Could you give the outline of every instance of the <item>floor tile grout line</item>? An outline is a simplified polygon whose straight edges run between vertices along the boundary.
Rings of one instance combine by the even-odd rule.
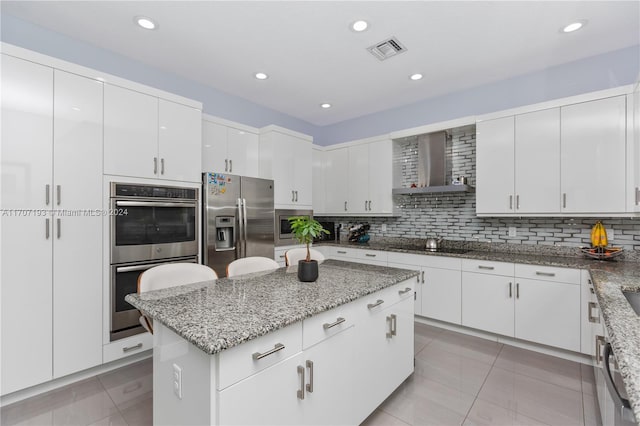
[[[476,394],[472,403],[467,411],[462,423],[463,425],[466,421],[478,398],[478,397],[488,378],[490,374],[493,369],[498,358],[502,352],[504,348],[504,344],[497,342],[501,345],[500,349],[496,355],[487,374],[484,379],[482,384],[479,388]]]
[[[129,425],[120,409],[106,388],[104,384],[100,378],[99,375],[95,375],[96,378],[113,404],[117,412],[125,423],[127,425]],[[108,416],[104,418],[111,417],[109,416]]]

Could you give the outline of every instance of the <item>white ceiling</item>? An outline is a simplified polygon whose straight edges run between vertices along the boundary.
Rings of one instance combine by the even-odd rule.
[[[640,43],[640,1],[470,1],[253,1],[2,1],[2,12],[84,41],[318,125],[326,125],[402,105],[531,72]],[[382,62],[372,56],[365,48],[394,35],[407,47],[408,51]],[[159,29],[147,32],[133,24],[135,15],[146,15],[159,22]],[[576,20],[587,20],[588,24],[580,31],[564,35],[559,29]],[[350,31],[349,24],[358,19],[369,20],[370,28],[361,34]],[[252,78],[255,71],[267,72],[271,78],[262,82]],[[408,75],[421,72],[426,78],[417,82],[410,81]],[[328,101],[334,106],[326,111],[318,106]]]

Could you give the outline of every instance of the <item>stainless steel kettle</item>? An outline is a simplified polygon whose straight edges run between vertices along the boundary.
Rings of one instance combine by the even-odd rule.
[[[436,250],[440,248],[441,248],[441,244],[443,240],[443,238],[427,238],[425,248],[428,250]]]

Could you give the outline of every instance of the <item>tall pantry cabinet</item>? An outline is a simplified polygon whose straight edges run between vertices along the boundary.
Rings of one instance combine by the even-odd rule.
[[[2,58],[2,141],[1,164],[2,168],[1,223],[1,285],[0,289],[2,377],[0,383],[2,395],[100,364],[102,360],[102,318],[94,313],[102,310],[102,221],[99,212],[102,207],[102,141],[103,83],[4,54]]]

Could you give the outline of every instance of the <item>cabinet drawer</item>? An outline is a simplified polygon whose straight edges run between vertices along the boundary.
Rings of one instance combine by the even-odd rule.
[[[357,315],[357,301],[355,301],[316,315],[303,321],[303,348],[306,349],[356,324],[355,319]]]
[[[403,282],[382,290],[361,298],[353,303],[357,304],[358,317],[357,321],[359,322],[361,317],[360,316],[364,314],[366,318],[369,313],[373,313],[378,312],[396,303],[401,300],[414,297],[415,280],[412,278]]]
[[[293,324],[227,350],[220,352],[219,357],[219,377],[218,390],[223,389],[239,381],[300,352],[302,348],[302,320]],[[277,351],[281,344],[283,347]]]
[[[416,266],[422,266],[435,268],[461,270],[462,258],[458,258],[435,255],[389,252],[388,257],[389,262],[406,264]]]
[[[512,276],[514,275],[514,263],[489,261],[469,259],[462,259],[462,270],[469,272],[483,273],[495,275]]]
[[[129,337],[112,342],[103,346],[103,363],[107,363],[119,359],[151,349],[153,346],[153,338],[151,334],[147,332]]]
[[[580,270],[574,269],[554,267],[520,264],[515,264],[515,276],[521,278],[527,278],[539,280],[561,282],[580,285]]]
[[[387,262],[387,257],[388,253],[383,251],[369,250],[356,249],[351,251],[351,256],[358,259],[374,261],[378,264],[381,264],[377,262]]]

